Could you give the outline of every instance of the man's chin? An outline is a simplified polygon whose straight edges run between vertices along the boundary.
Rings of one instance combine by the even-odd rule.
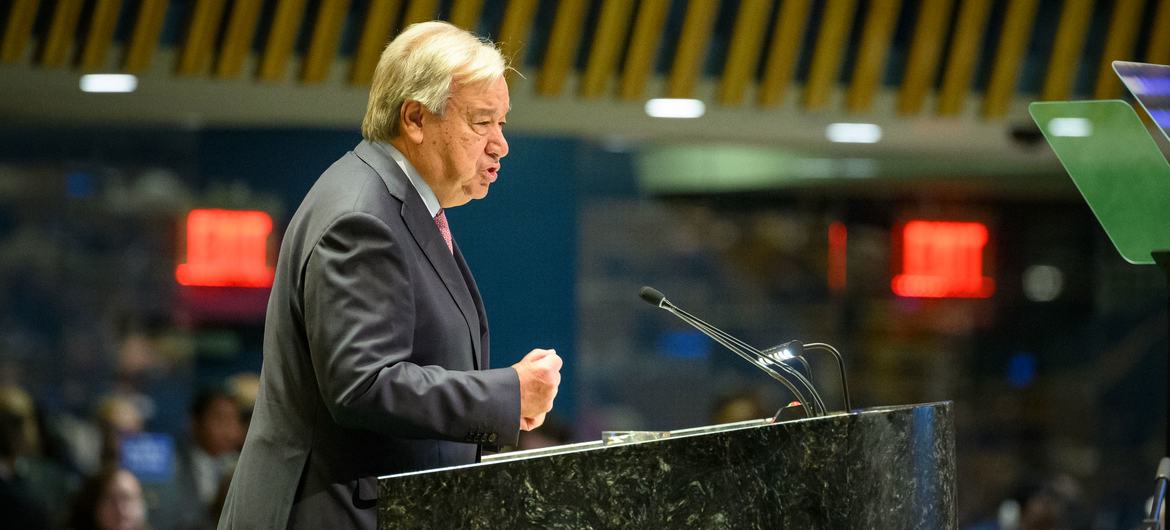
[[[489,189],[489,185],[485,185],[479,186],[475,186],[469,189],[464,190],[467,197],[468,197],[472,200],[477,200],[485,198],[488,194]]]

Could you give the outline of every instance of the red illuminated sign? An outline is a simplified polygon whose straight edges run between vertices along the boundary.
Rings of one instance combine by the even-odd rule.
[[[829,243],[827,279],[829,288],[834,291],[841,291],[845,289],[847,276],[847,226],[842,222],[834,222],[829,225],[828,236]]]
[[[271,217],[266,212],[210,209],[197,209],[189,212],[186,223],[186,262],[178,265],[175,273],[178,283],[187,286],[271,287],[275,270],[268,265],[268,241],[273,225]]]
[[[891,283],[893,292],[902,297],[955,298],[988,298],[994,291],[994,280],[983,275],[984,250],[988,242],[988,230],[984,224],[975,222],[951,222],[914,220],[905,224],[902,233],[902,273],[894,277]]]

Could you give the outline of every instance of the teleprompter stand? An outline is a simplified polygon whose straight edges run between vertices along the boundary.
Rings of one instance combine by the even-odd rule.
[[[1110,239],[1122,257],[1132,264],[1159,264],[1170,287],[1170,166],[1144,124],[1129,103],[1121,100],[1098,100],[1094,101],[1040,102],[1030,104],[1029,111]],[[1166,455],[1170,455],[1170,391],[1167,396]],[[1168,362],[1167,383],[1170,390],[1170,361]]]
[[[1103,228],[1122,257],[1132,264],[1157,264],[1167,279],[1167,304],[1170,308],[1170,165],[1144,123],[1128,102],[1121,100],[1046,102],[1031,103],[1029,111]],[[1166,125],[1158,119],[1169,114],[1150,107],[1150,103],[1170,102],[1169,94],[1153,96],[1151,88],[1170,86],[1170,67],[1114,62],[1114,69],[1164,132]],[[1167,358],[1167,410],[1164,455],[1170,455],[1170,354]],[[1153,506],[1160,506],[1166,489],[1162,486],[1155,495]],[[1156,520],[1158,515],[1152,512],[1146,521]],[[1161,81],[1149,82],[1150,76],[1160,77]]]

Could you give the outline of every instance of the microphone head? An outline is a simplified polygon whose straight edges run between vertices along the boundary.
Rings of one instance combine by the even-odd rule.
[[[1156,479],[1166,478],[1170,478],[1170,458],[1164,457],[1160,461],[1159,465],[1157,469]]]
[[[662,308],[665,297],[660,291],[648,286],[644,286],[639,290],[639,295],[642,299],[651,304]]]

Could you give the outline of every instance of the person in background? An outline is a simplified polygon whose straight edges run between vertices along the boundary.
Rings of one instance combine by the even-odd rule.
[[[19,461],[27,450],[27,441],[24,430],[24,421],[21,416],[8,410],[0,409],[0,513],[6,525],[10,524],[17,528],[38,529],[46,529],[51,527],[49,513],[42,501],[31,494],[28,481],[19,471]]]
[[[200,393],[191,408],[191,428],[194,444],[187,447],[188,459],[192,476],[200,501],[205,505],[209,505],[214,500],[220,481],[235,465],[244,437],[244,428],[238,403],[228,394],[222,391],[213,390]]]
[[[121,457],[121,439],[127,436],[144,432],[144,417],[137,405],[128,397],[117,394],[112,394],[105,397],[100,401],[96,412],[98,429],[101,441],[100,460],[98,464],[98,469],[120,466]]]
[[[234,468],[244,436],[244,429],[238,404],[229,393],[216,389],[210,389],[199,392],[190,408],[189,439],[178,444],[175,457],[174,473],[170,481],[156,488],[151,486],[152,493],[157,490],[158,502],[151,505],[151,523],[161,530],[191,530],[213,528],[218,519],[221,487]]]
[[[739,391],[719,397],[713,406],[710,418],[711,424],[725,424],[770,417],[774,413],[768,411],[763,404],[763,400],[757,391]]]
[[[115,467],[109,467],[85,481],[75,500],[71,514],[69,528],[73,530],[147,530],[143,492],[137,479],[128,471]]]
[[[323,172],[291,219],[282,242],[266,317],[261,384],[252,421],[220,522],[220,528],[375,528],[378,475],[475,463],[483,450],[516,443],[519,431],[539,427],[551,409],[560,380],[561,360],[553,350],[535,349],[511,367],[490,369],[488,325],[480,294],[444,211],[486,197],[509,150],[502,130],[510,107],[505,60],[494,45],[443,21],[410,25],[385,48],[374,73],[361,143]]]
[[[240,410],[245,432],[250,423],[260,386],[260,380],[258,374],[251,372],[242,372],[229,377],[226,382],[227,391],[232,396]]]
[[[1084,511],[1080,484],[1068,474],[1056,474],[1043,480],[1032,478],[1020,482],[1009,496],[1000,503],[994,520],[982,521],[967,527],[967,530],[1060,530],[1090,527],[1089,517]]]
[[[0,525],[11,524],[20,528],[39,528],[42,515],[44,523],[54,528],[63,523],[68,501],[77,484],[77,477],[67,469],[65,465],[44,456],[40,425],[33,399],[22,389],[13,385],[0,385]]]

